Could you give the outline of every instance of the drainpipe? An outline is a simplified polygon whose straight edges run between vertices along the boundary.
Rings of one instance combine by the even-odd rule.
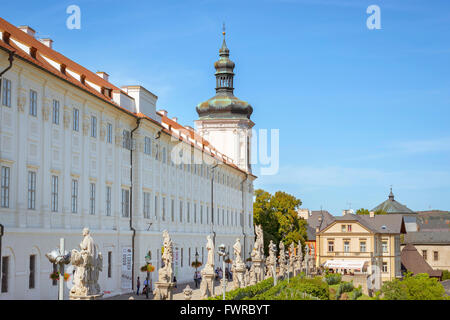
[[[247,181],[248,177],[248,175],[246,172],[246,178],[241,182],[242,194],[242,201],[243,219],[242,224],[243,242],[244,260],[245,262],[246,258],[246,240],[245,225],[245,221],[244,214],[245,216],[244,198],[244,182]]]
[[[134,264],[135,258],[135,241],[136,231],[133,226],[132,222],[133,214],[133,209],[132,211],[133,205],[133,161],[133,133],[139,128],[140,124],[142,118],[138,118],[136,123],[136,127],[131,131],[130,136],[131,143],[130,158],[130,166],[131,164],[130,173],[130,178],[131,182],[130,191],[130,231],[131,229],[133,233],[132,236],[132,289],[134,292],[134,270],[135,262]]]

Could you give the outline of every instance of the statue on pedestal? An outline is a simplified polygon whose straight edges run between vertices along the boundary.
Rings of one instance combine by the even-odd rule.
[[[276,246],[271,239],[270,241],[269,246],[269,255],[266,260],[266,264],[267,268],[266,271],[266,278],[274,277],[277,276],[273,274],[273,270],[274,266],[276,269],[276,251],[277,253]]]
[[[202,278],[200,286],[200,291],[203,299],[208,297],[214,295],[214,280],[215,276],[214,267],[214,253],[215,247],[210,235],[207,235],[207,242],[206,246],[207,252],[207,259],[205,267],[202,269],[201,274]]]
[[[298,242],[297,251],[297,257],[295,267],[295,275],[302,272],[303,253],[303,251],[301,241]]]
[[[79,244],[80,251],[73,249],[71,255],[70,261],[75,268],[74,281],[73,279],[74,285],[70,291],[70,299],[97,299],[103,296],[98,283],[99,273],[102,269],[102,262],[103,264],[102,254],[98,251],[98,247],[91,236],[88,228],[83,228],[83,241]]]
[[[279,252],[279,272],[278,276],[280,277],[284,277],[285,275],[286,270],[285,247],[283,241],[280,241],[279,248],[280,249]]]
[[[241,255],[241,247],[240,240],[241,239],[237,238],[235,244],[233,245],[234,253],[234,260],[232,265],[233,279],[234,287],[237,288],[243,288],[245,285],[244,281],[244,277],[245,269],[246,269],[245,264],[242,260]]]
[[[295,246],[293,241],[290,245],[289,250],[289,267],[288,272],[292,273],[293,275],[294,271],[294,264],[296,259],[295,252]]]
[[[158,274],[158,282],[155,283],[155,300],[172,300],[172,291],[175,285],[176,284],[172,282],[173,278],[173,271],[172,267],[173,259],[173,243],[171,239],[167,230],[163,230],[163,251],[162,256],[163,266],[159,269]]]

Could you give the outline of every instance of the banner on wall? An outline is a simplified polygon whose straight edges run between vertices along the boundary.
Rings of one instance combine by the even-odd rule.
[[[121,284],[121,288],[124,289],[131,289],[132,287],[132,251],[131,247],[123,247],[122,252],[122,265]]]

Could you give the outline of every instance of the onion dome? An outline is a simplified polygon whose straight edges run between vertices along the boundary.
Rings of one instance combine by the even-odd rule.
[[[245,118],[250,119],[253,109],[249,103],[234,96],[233,92],[234,90],[233,84],[235,63],[229,59],[229,50],[226,44],[225,37],[225,31],[222,32],[224,37],[222,45],[219,51],[219,60],[214,63],[216,80],[216,95],[210,99],[197,105],[196,109],[200,119],[217,118]]]

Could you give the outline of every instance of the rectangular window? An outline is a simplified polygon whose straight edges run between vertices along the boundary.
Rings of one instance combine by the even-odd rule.
[[[131,136],[130,131],[126,130],[123,130],[123,148],[130,150],[131,150]]]
[[[71,209],[72,213],[77,213],[78,195],[78,180],[72,180],[71,193]]]
[[[36,260],[36,255],[30,255],[29,264],[29,289],[33,289],[35,288],[35,284]]]
[[[344,241],[344,252],[349,252],[350,250],[350,242],[348,241]]]
[[[334,252],[334,241],[328,241],[328,252]]]
[[[194,223],[197,223],[197,205],[198,204],[194,203]]]
[[[107,143],[112,143],[112,125],[111,123],[107,123]]]
[[[7,256],[3,257],[1,257],[2,261],[1,268],[1,292],[4,293],[8,292],[9,272],[9,257]]]
[[[200,224],[203,224],[203,205],[201,205],[200,208]]]
[[[222,211],[222,225],[225,225],[225,212],[223,208]]]
[[[187,223],[190,223],[190,204],[191,203],[187,202]]]
[[[388,251],[388,242],[386,241],[382,241],[382,251],[383,253],[387,253]]]
[[[52,119],[52,123],[58,125],[59,125],[60,109],[60,104],[58,100],[53,100],[53,106]]]
[[[110,186],[107,186],[106,189],[106,214],[107,216],[111,216],[111,196],[112,190]]]
[[[28,209],[35,210],[36,189],[36,172],[30,171],[28,173]]]
[[[10,178],[10,168],[8,167],[2,166],[1,169],[1,207],[5,208],[9,208]]]
[[[174,199],[171,199],[171,221],[174,222],[174,209],[175,211],[174,204]]]
[[[360,244],[360,252],[366,252],[366,243],[365,241],[361,241]]]
[[[347,225],[347,231],[350,232],[352,231],[352,225]]]
[[[143,210],[144,218],[149,219],[150,217],[150,193],[146,192],[144,192],[143,195]]]
[[[11,107],[11,81],[7,79],[2,79],[2,104],[5,106]]]
[[[382,271],[383,273],[387,273],[388,271],[388,267],[387,262],[383,262],[382,265]]]
[[[95,213],[95,192],[96,187],[95,183],[90,183],[90,206],[89,211],[91,215],[94,215]]]
[[[184,221],[183,220],[183,204],[181,200],[180,203],[180,208],[179,206],[180,211],[179,209],[180,215],[180,222]]]
[[[30,101],[29,110],[29,114],[33,116],[37,116],[37,92],[33,90],[30,90]]]
[[[108,266],[107,270],[108,278],[112,278],[112,252],[110,251],[108,251]]]
[[[439,259],[439,255],[438,251],[434,251],[433,253],[434,261],[438,261]]]
[[[78,133],[79,129],[79,110],[75,108],[73,110],[73,131],[77,131]]]
[[[422,255],[425,261],[426,259],[427,261],[427,250],[422,250]]]
[[[158,208],[158,197],[159,196],[155,195],[154,207],[155,219],[158,219],[158,213],[159,215]]]
[[[53,212],[57,212],[58,210],[58,176],[51,175],[51,211]]]
[[[182,247],[181,250],[181,256],[180,254],[181,258],[181,267],[183,267],[183,265],[184,251]]]
[[[346,225],[341,225],[341,230],[342,232],[346,232]]]
[[[95,116],[91,116],[91,137],[96,138],[97,136],[97,118]]]
[[[130,199],[129,198],[129,190],[127,189],[122,189],[122,217],[129,217],[129,203]]]
[[[165,221],[166,205],[166,199],[164,196],[162,199],[162,221]]]
[[[151,155],[152,146],[151,143],[151,139],[149,137],[145,137],[144,140],[144,153],[148,155]]]

